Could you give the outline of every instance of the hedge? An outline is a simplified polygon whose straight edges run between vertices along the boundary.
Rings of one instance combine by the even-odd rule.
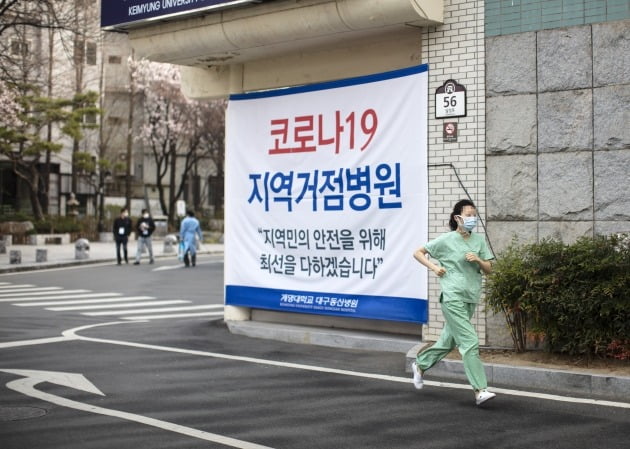
[[[545,240],[538,243],[520,246],[513,244],[498,258],[486,283],[486,305],[496,313],[504,312],[517,351],[525,351],[527,336],[536,333],[544,337],[545,349],[550,352],[590,356],[599,355],[626,358],[630,355],[630,235],[619,234],[610,236],[584,237],[569,246],[554,240]]]

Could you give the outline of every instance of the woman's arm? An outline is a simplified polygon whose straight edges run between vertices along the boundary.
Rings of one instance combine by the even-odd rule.
[[[429,260],[427,256],[428,252],[424,247],[422,247],[415,251],[413,255],[416,260],[426,267],[432,271],[439,277],[440,277],[447,273],[445,268],[437,265]]]
[[[475,254],[471,252],[466,254],[466,260],[473,263],[477,263],[479,266],[482,272],[487,275],[491,273],[492,271],[492,265],[490,260],[484,260],[480,258]]]

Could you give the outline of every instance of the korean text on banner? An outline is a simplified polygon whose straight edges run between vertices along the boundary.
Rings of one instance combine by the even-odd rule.
[[[300,87],[233,95],[229,100],[226,128],[226,209],[225,262],[226,304],[281,311],[419,323],[427,323],[427,273],[418,267],[412,256],[413,251],[428,240],[427,128],[428,68],[422,65],[391,72]]]

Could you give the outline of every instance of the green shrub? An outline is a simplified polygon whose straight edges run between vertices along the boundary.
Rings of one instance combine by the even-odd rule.
[[[41,220],[33,222],[36,231],[40,234],[54,234],[80,232],[81,228],[81,224],[75,217],[59,216],[48,216]]]
[[[525,350],[527,333],[534,332],[544,334],[546,350],[574,355],[605,355],[615,342],[628,342],[630,338],[630,250],[627,235],[590,238],[585,237],[570,246],[556,241],[547,240],[534,244],[520,246],[512,245],[498,259],[486,284],[486,303],[492,311],[504,313],[517,351]]]

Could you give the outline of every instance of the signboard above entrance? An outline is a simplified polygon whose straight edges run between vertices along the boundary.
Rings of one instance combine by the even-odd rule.
[[[165,20],[173,17],[211,11],[255,3],[260,3],[264,0],[233,0],[229,1],[221,0],[108,0],[101,2],[101,26],[106,29],[113,28],[123,28],[127,26],[155,20]]]

